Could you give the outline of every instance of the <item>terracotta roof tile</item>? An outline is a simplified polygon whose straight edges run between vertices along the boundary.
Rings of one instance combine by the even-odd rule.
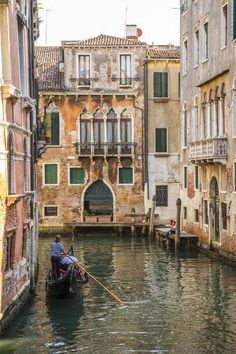
[[[153,49],[148,49],[147,55],[148,57],[148,59],[175,59],[179,60],[180,58],[180,49],[178,48],[157,48]]]
[[[35,47],[36,59],[36,76],[39,81],[39,90],[46,91],[56,91],[61,90],[64,86],[64,75],[60,72],[59,67],[61,61],[63,61],[62,51],[62,47],[54,47],[47,46],[43,47]]]
[[[101,34],[101,35],[91,38],[83,40],[78,40],[72,41],[74,40],[68,41],[62,41],[62,46],[67,47],[74,47],[91,47],[122,46],[144,46],[147,44],[146,43],[134,38],[128,39],[105,35]]]

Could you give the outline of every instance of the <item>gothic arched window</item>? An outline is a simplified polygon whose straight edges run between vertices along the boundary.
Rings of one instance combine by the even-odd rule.
[[[10,131],[8,137],[8,156],[7,160],[8,170],[8,194],[11,194],[15,193],[15,180],[14,161],[14,146],[13,135]]]
[[[129,110],[127,109],[126,109],[121,113],[120,126],[120,134],[122,146],[121,146],[123,154],[124,153],[130,153],[132,141],[132,116]]]
[[[111,153],[115,153],[117,152],[118,134],[118,118],[116,113],[113,108],[111,108],[108,113],[107,116],[107,134],[108,152]]]
[[[97,108],[93,115],[93,128],[94,142],[95,146],[94,147],[94,151],[97,153],[101,152],[101,153],[105,152],[103,151],[105,139],[104,138],[104,116],[102,112],[99,108]]]

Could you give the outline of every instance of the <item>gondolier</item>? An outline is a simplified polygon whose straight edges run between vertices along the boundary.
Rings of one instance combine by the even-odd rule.
[[[61,259],[62,255],[65,255],[64,248],[61,242],[61,236],[58,234],[57,234],[54,242],[52,242],[50,246],[51,250],[51,258],[52,270],[54,279],[56,279],[60,277],[60,273]]]

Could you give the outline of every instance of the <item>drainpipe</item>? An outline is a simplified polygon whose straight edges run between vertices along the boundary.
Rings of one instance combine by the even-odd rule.
[[[143,191],[144,189],[144,178],[145,180],[144,173],[144,143],[145,145],[144,136],[144,110],[135,104],[135,97],[133,97],[133,105],[135,109],[140,110],[141,114],[142,124],[142,131],[141,129],[142,133],[141,137],[142,147],[142,177]]]
[[[144,62],[144,135],[144,149],[145,169],[145,181],[147,184],[147,195],[148,201],[150,197],[149,182],[148,162],[148,117],[149,115],[148,104],[148,59],[147,56]]]

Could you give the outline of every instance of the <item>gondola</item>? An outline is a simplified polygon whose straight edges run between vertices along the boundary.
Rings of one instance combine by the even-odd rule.
[[[89,279],[86,272],[82,272],[78,265],[74,264],[67,270],[61,269],[61,274],[60,278],[54,280],[52,270],[49,271],[46,278],[46,289],[47,295],[58,297],[63,297],[72,296],[76,294],[77,290],[81,289],[84,284],[88,283]],[[69,257],[73,255],[73,248],[68,253]]]

